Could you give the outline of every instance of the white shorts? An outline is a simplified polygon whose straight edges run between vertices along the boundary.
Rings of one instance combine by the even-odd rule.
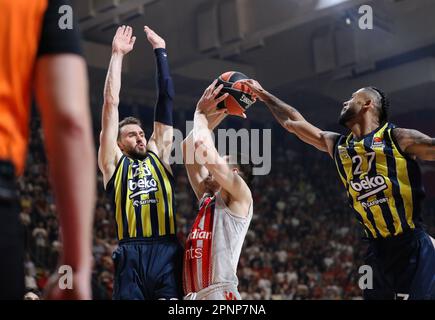
[[[203,289],[198,292],[192,292],[187,294],[183,299],[186,300],[241,300],[241,297],[239,293],[236,285],[228,283],[224,283],[220,284],[215,284],[210,286]]]

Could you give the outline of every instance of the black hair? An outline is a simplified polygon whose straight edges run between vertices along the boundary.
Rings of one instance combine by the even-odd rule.
[[[387,122],[388,120],[390,104],[389,100],[387,96],[384,91],[381,90],[376,87],[372,86],[366,88],[374,92],[379,95],[380,99],[379,112],[379,122],[381,125]]]

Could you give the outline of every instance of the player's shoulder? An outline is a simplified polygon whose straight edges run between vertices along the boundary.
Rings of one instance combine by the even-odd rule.
[[[339,133],[330,131],[323,131],[322,134],[326,145],[327,151],[331,157],[332,158],[334,158],[335,151],[339,145],[346,141],[346,136],[343,135]]]

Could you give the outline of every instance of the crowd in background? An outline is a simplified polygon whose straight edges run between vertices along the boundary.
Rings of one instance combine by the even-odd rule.
[[[254,213],[252,222],[244,243],[238,268],[239,289],[243,299],[361,299],[361,291],[358,287],[358,267],[362,266],[367,244],[361,239],[362,231],[347,203],[346,198],[332,162],[327,156],[315,151],[292,152],[282,144],[273,144],[272,169],[269,175],[255,177],[252,184],[254,203]],[[26,240],[25,281],[27,290],[40,294],[47,282],[49,275],[56,271],[58,255],[61,249],[55,205],[53,199],[54,195],[49,185],[48,168],[42,145],[43,135],[36,120],[32,125],[32,132],[26,173],[19,181],[21,208],[20,218],[24,227]],[[94,299],[111,299],[114,268],[111,255],[117,245],[114,217],[110,201],[104,192],[102,177],[98,174],[98,197],[96,206],[93,244],[94,264],[92,282]],[[197,213],[197,204],[183,167],[179,165],[173,167],[176,180],[177,226],[179,240],[183,242]],[[435,236],[435,210],[430,198],[423,215],[430,234]]]

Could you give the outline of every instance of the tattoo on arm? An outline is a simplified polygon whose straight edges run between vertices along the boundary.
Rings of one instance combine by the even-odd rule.
[[[421,159],[422,160],[435,161],[435,138],[432,138],[416,130],[398,128],[393,131],[395,137],[400,147],[404,152]]]
[[[282,126],[285,126],[285,122],[289,120],[292,121],[299,121],[304,119],[300,113],[294,108],[276,97],[272,96],[267,101],[266,99],[265,103],[272,113]]]

